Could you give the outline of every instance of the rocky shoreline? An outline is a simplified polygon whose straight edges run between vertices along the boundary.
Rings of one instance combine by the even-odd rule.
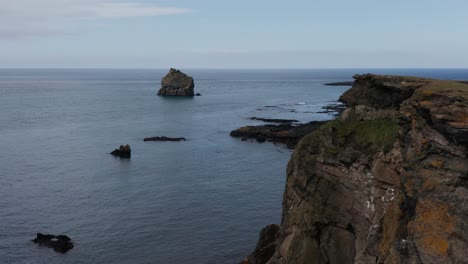
[[[251,117],[250,120],[254,120],[261,121],[269,123],[278,123],[283,124],[296,123],[300,121],[293,119],[279,119],[267,118]]]
[[[344,82],[338,82],[324,83],[324,85],[329,86],[352,86],[354,83],[354,81],[348,81]]]
[[[251,117],[250,120],[262,121],[268,123],[279,123],[277,124],[271,124],[252,126],[245,126],[234,130],[230,132],[230,137],[241,138],[244,142],[248,139],[255,139],[258,143],[271,142],[285,144],[289,149],[293,149],[300,140],[305,136],[311,133],[329,121],[314,121],[306,123],[297,123],[300,121],[293,119],[283,119],[267,118]],[[334,113],[335,117],[342,113],[346,107],[344,104],[332,104],[321,107],[324,111],[317,112],[319,113]],[[270,108],[275,106],[266,106]]]
[[[245,139],[251,138],[261,143],[266,141],[269,142],[281,143],[286,144],[287,148],[293,149],[298,142],[305,136],[317,129],[328,121],[314,121],[304,124],[293,125],[291,124],[269,125],[249,126],[242,127],[238,129],[231,131],[230,136]]]
[[[354,76],[355,84],[339,98],[349,106],[338,118],[325,124],[303,138],[296,146],[288,165],[281,223],[278,228],[269,226],[262,231],[255,249],[241,264],[332,263],[468,263],[466,252],[468,244],[468,129],[468,85],[458,81],[447,81],[401,76],[384,76],[367,74]]]

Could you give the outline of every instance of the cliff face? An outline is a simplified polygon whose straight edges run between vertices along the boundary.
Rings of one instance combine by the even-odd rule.
[[[341,264],[348,263],[468,263],[468,164],[467,157],[468,135],[468,86],[457,82],[394,76],[357,75],[354,86],[340,98],[350,107],[337,119],[328,123],[301,140],[295,149],[287,168],[287,178],[283,201],[282,222],[275,241],[276,249],[268,264],[291,263]],[[247,257],[243,263],[266,263]]]

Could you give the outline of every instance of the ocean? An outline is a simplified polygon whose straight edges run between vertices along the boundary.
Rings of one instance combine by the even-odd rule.
[[[190,98],[168,98],[156,96],[162,78],[168,70],[143,69],[0,69],[0,263],[237,263],[254,249],[259,231],[268,224],[280,222],[282,195],[285,179],[285,170],[291,151],[281,145],[244,141],[228,136],[231,130],[247,125],[264,124],[249,117],[298,119],[302,122],[332,119],[333,113],[323,113],[323,106],[334,103],[348,87],[323,86],[327,82],[350,81],[355,73],[397,74],[449,79],[468,80],[468,70],[409,69],[307,70],[182,70],[195,78],[195,90],[203,96]],[[69,235],[76,246],[65,255],[31,242],[37,232]],[[126,161],[108,154],[122,144],[131,144],[132,158]],[[153,136],[186,137],[186,142],[143,142],[143,138]]]

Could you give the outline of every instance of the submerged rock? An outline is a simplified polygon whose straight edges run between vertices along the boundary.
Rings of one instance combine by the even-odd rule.
[[[131,149],[129,145],[122,145],[118,148],[120,149],[116,149],[109,154],[111,154],[115,156],[117,156],[121,158],[130,158],[131,156]]]
[[[182,137],[178,138],[172,138],[163,136],[161,137],[152,137],[146,138],[144,139],[145,143],[147,141],[164,141],[162,142],[169,141],[176,141],[174,142],[182,141],[186,141],[186,139]]]
[[[245,138],[249,138],[256,139],[257,142],[261,143],[266,141],[282,143],[286,144],[288,148],[292,148],[306,135],[317,129],[326,122],[324,121],[315,121],[310,123],[294,125],[289,124],[271,125],[250,126],[242,127],[238,129],[231,131],[230,136],[234,137]]]
[[[280,119],[266,118],[252,117],[249,119],[254,120],[261,121],[269,123],[278,123],[285,124],[299,122],[298,120],[292,119]]]
[[[71,240],[68,236],[64,235],[58,235],[58,236],[47,234],[37,233],[36,238],[32,240],[34,243],[51,248],[53,248],[56,252],[65,253],[74,247],[74,246]]]
[[[356,84],[341,97],[349,106],[336,120],[331,121],[303,138],[297,145],[288,164],[281,225],[273,256],[268,260],[268,264],[325,263],[331,264],[352,263],[467,263],[468,231],[468,142],[468,86],[458,82],[396,76],[368,75],[356,75]]]
[[[161,83],[161,87],[159,91],[158,90],[158,95],[165,96],[194,96],[194,81],[192,77],[188,76],[180,71],[175,69],[171,68],[168,74],[162,79]]]

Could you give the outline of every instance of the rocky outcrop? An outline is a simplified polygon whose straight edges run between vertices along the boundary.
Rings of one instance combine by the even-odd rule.
[[[168,74],[162,79],[161,83],[161,87],[159,91],[158,90],[158,95],[165,96],[194,96],[194,81],[192,77],[188,76],[180,71],[175,69],[171,68]]]
[[[131,149],[129,145],[122,145],[118,148],[120,149],[116,149],[109,154],[111,154],[115,156],[117,156],[121,158],[130,158],[131,156]]]
[[[389,76],[381,76],[375,79],[375,75],[369,74],[353,76],[355,83],[353,88],[344,93],[339,99],[344,102],[349,106],[366,105],[377,108],[393,108],[398,107],[402,102],[410,97],[415,90],[427,84],[430,80],[411,77]]]
[[[279,230],[279,226],[274,224],[273,224],[266,227],[261,230],[257,244],[255,249],[253,253],[242,261],[241,264],[263,264],[267,262],[272,257],[275,252],[276,246],[276,242]]]
[[[74,246],[71,240],[68,236],[64,235],[59,235],[57,236],[48,234],[46,235],[41,233],[37,233],[36,238],[32,240],[34,243],[51,248],[52,248],[57,252],[61,253],[65,253],[74,247]]]
[[[252,117],[249,119],[253,120],[262,121],[268,123],[274,123],[287,124],[299,122],[298,120],[292,119],[280,119],[266,118]]]
[[[162,136],[163,137],[153,137],[145,138],[144,140],[145,142],[150,141],[160,141],[164,142],[168,141],[177,142],[182,141],[186,141],[186,139],[182,137],[178,138],[174,138]]]
[[[345,263],[468,263],[466,251],[468,244],[468,176],[467,148],[468,128],[468,85],[457,82],[395,76],[367,75],[355,75],[356,83],[340,98],[350,106],[338,118],[303,138],[296,147],[287,167],[287,178],[283,201],[282,220],[274,254],[267,264],[294,263],[340,264]]]
[[[231,131],[230,136],[234,137],[247,138],[254,138],[259,142],[263,142],[267,141],[272,142],[276,142],[286,144],[289,148],[293,148],[303,137],[320,127],[320,126],[327,122],[321,121],[315,121],[310,123],[294,125],[289,124],[271,125],[250,126],[242,127],[238,129]]]
[[[347,81],[345,82],[338,82],[324,83],[324,85],[329,86],[350,86],[354,85],[354,82],[352,81]]]

